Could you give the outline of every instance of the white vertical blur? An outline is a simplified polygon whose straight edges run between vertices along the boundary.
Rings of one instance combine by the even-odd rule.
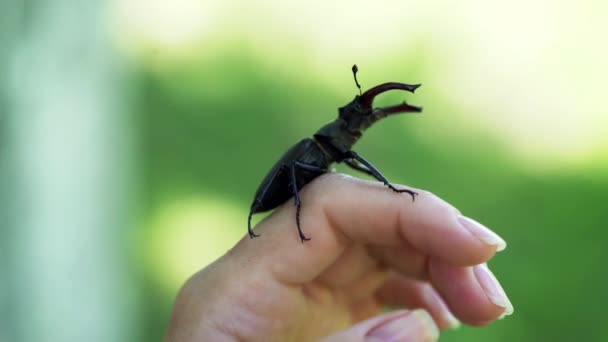
[[[120,74],[117,61],[109,46],[104,25],[104,3],[100,1],[53,0],[42,2],[9,1],[1,6],[16,9],[17,36],[10,52],[11,56],[7,98],[11,99],[9,115],[10,185],[14,196],[10,196],[13,208],[8,232],[1,237],[9,241],[9,278],[1,280],[7,285],[8,317],[1,317],[11,320],[5,335],[16,341],[133,341],[133,303],[129,273],[125,264],[126,242],[123,238],[128,221],[128,203],[129,151],[125,116],[121,111]]]
[[[14,196],[14,191],[11,191],[11,180],[9,166],[11,161],[8,156],[8,148],[9,134],[7,113],[10,107],[7,91],[8,86],[6,68],[9,59],[6,47],[11,45],[14,40],[14,35],[17,29],[17,8],[0,3],[0,342],[17,340],[13,330],[14,322],[12,312],[14,307],[12,303],[12,284],[10,280],[13,268],[12,257],[9,249],[11,245],[10,232],[10,223],[13,218],[11,214],[14,210],[14,201],[10,201]]]

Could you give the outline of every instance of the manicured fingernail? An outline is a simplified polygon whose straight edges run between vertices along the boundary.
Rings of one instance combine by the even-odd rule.
[[[514,308],[503,289],[493,274],[489,269],[485,263],[474,267],[474,273],[477,280],[483,289],[490,301],[494,304],[505,309],[503,313],[499,318],[500,319],[512,314],[514,312]]]
[[[463,226],[473,235],[479,239],[487,245],[496,246],[496,251],[499,252],[505,249],[507,245],[505,241],[498,235],[489,229],[478,222],[470,218],[463,216],[459,216],[458,219],[462,226]]]
[[[381,325],[375,328],[366,336],[369,341],[400,341],[404,340],[427,341],[436,341],[439,335],[439,331],[435,323],[429,314],[421,309],[410,311],[407,315],[400,316]]]

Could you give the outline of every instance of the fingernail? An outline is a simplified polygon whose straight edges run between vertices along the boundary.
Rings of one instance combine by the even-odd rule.
[[[440,325],[445,327],[445,328],[454,330],[460,328],[462,324],[452,313],[447,306],[444,301],[438,293],[433,293],[433,296],[437,299],[435,299],[439,304],[440,309],[439,312],[440,317],[437,321],[441,322]]]
[[[377,327],[368,333],[366,340],[373,341],[398,341],[405,340],[428,341],[436,341],[439,335],[439,331],[435,323],[429,314],[425,310],[420,309],[409,312],[408,315],[400,316]]]
[[[462,324],[461,323],[451,312],[447,312],[444,317],[448,323],[448,328],[454,330],[458,329],[460,328]]]
[[[479,239],[486,244],[492,246],[496,246],[496,251],[499,252],[505,249],[507,245],[505,241],[497,234],[473,219],[463,216],[459,216],[458,219],[462,226],[463,226],[473,235]]]
[[[477,280],[483,289],[490,301],[494,304],[505,309],[501,316],[498,318],[501,319],[511,314],[514,312],[514,308],[503,289],[493,274],[489,269],[485,263],[474,267],[474,273]]]

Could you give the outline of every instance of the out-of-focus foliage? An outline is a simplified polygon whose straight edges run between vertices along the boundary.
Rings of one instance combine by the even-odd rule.
[[[117,55],[124,58],[129,77],[125,122],[133,127],[135,178],[138,220],[117,239],[129,241],[133,247],[125,264],[131,265],[141,326],[133,327],[143,341],[157,340],[165,331],[175,293],[188,276],[218,257],[245,234],[248,208],[258,184],[277,158],[290,146],[338,115],[336,111],[357,93],[349,68],[355,61],[360,67],[359,81],[366,88],[388,80],[424,84],[415,95],[406,95],[409,103],[424,106],[424,114],[394,116],[372,127],[355,147],[392,181],[430,190],[498,232],[509,244],[490,264],[515,306],[514,315],[484,328],[465,328],[445,334],[444,341],[599,341],[608,338],[603,326],[608,296],[604,288],[608,275],[603,265],[608,237],[608,120],[603,98],[608,73],[604,62],[608,52],[602,39],[608,34],[603,2],[512,2],[500,5],[480,1],[424,3],[395,1],[357,6],[345,1],[330,5],[314,2],[300,6],[268,1],[222,5],[217,1],[112,1],[109,14]],[[378,104],[401,102],[404,94],[383,95]]]

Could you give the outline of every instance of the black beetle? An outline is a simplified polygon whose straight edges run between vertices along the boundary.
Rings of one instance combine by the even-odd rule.
[[[362,135],[363,131],[377,121],[389,115],[408,112],[421,112],[422,108],[409,105],[405,102],[401,104],[384,108],[372,109],[372,102],[376,96],[390,90],[405,90],[413,93],[421,84],[414,85],[392,82],[381,84],[362,93],[356,75],[358,68],[354,64],[352,70],[355,82],[360,92],[350,103],[339,109],[339,115],[336,120],[324,126],[315,133],[312,138],[305,138],[289,149],[272,168],[263,180],[256,192],[248,218],[248,231],[251,238],[259,236],[252,231],[251,220],[253,214],[271,210],[277,207],[294,195],[295,200],[297,229],[302,242],[310,239],[303,234],[300,225],[300,205],[299,190],[317,177],[327,172],[330,164],[343,162],[353,169],[371,175],[394,191],[400,193],[409,193],[414,201],[416,193],[412,190],[395,188],[374,166],[350,149]]]

